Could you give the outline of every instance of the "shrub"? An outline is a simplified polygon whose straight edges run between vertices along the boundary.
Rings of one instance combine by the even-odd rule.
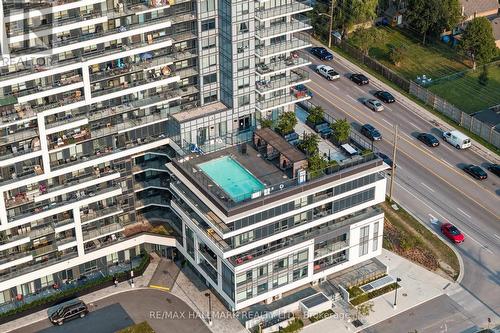
[[[376,297],[380,296],[389,292],[395,289],[397,285],[400,286],[395,282],[391,284],[375,290],[371,292],[363,294],[355,298],[350,300],[350,303],[354,306],[356,306]]]
[[[320,320],[333,316],[335,314],[333,310],[329,309],[309,318],[312,324],[313,323]]]

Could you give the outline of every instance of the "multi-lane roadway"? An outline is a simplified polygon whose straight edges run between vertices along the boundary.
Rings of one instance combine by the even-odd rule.
[[[489,310],[488,315],[498,316],[500,309],[500,220],[500,178],[488,171],[488,179],[479,181],[466,174],[462,169],[467,164],[479,165],[484,168],[491,163],[499,163],[498,156],[489,153],[475,143],[473,149],[461,150],[457,149],[440,139],[443,130],[450,130],[451,127],[412,101],[372,76],[365,73],[370,79],[370,85],[358,86],[348,79],[349,74],[362,72],[359,68],[346,60],[336,56],[333,61],[323,62],[305,52],[304,56],[310,59],[312,63],[308,70],[312,81],[307,85],[313,92],[312,102],[323,107],[327,113],[336,118],[347,118],[357,130],[364,123],[370,123],[382,133],[383,139],[375,143],[376,148],[387,155],[392,156],[395,124],[399,126],[397,158],[396,159],[397,168],[393,197],[412,213],[434,230],[439,231],[439,223],[432,223],[433,218],[452,222],[466,235],[466,242],[456,247],[462,258],[465,270],[461,284],[469,293],[465,295],[456,295],[466,301],[469,297]],[[374,98],[373,93],[378,90],[390,91],[396,98],[396,103],[386,104],[383,112],[373,112],[362,103],[365,98]],[[315,72],[315,65],[325,63],[333,67],[341,76],[340,80],[330,82]],[[430,133],[439,138],[440,143],[439,147],[429,148],[415,138],[421,132]]]

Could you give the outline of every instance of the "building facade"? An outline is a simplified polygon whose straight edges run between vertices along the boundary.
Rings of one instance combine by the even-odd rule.
[[[2,57],[0,68],[0,306],[3,311],[84,280],[114,274],[137,264],[137,258],[142,251],[177,248],[233,310],[275,296],[298,285],[317,280],[329,273],[380,253],[383,215],[373,206],[383,200],[385,180],[377,174],[383,167],[379,164],[342,180],[332,180],[318,187],[236,214],[229,214],[215,207],[208,197],[194,188],[192,179],[181,175],[175,157],[187,150],[202,155],[249,140],[260,119],[273,118],[309,97],[305,84],[310,80],[301,67],[311,64],[297,52],[309,46],[307,13],[312,7],[298,0],[242,1],[216,0],[62,0],[49,2],[2,1],[0,5],[0,46]],[[331,230],[327,237],[312,237],[310,228],[319,228],[315,233]]]

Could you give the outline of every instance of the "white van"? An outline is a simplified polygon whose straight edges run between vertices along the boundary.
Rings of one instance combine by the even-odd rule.
[[[458,131],[454,130],[455,131],[444,132],[443,135],[443,139],[458,149],[465,149],[471,147],[471,139],[462,133]]]

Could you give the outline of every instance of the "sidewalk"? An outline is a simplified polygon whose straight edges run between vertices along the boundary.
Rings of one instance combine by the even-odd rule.
[[[362,317],[363,326],[356,328],[350,323],[352,320],[346,320],[346,311],[338,307],[333,309],[336,315],[304,327],[303,333],[321,333],[334,332],[338,333],[351,332],[357,332],[396,315],[441,295],[445,293],[447,288],[450,288],[450,281],[415,264],[395,254],[384,249],[381,256],[377,258],[387,266],[389,275],[395,278],[401,278],[400,287],[398,290],[397,307],[393,308],[395,292],[390,292],[372,300],[374,305],[373,310],[367,317]]]
[[[113,286],[104,288],[83,296],[79,298],[89,305],[90,310],[92,310],[93,303],[101,299],[124,292],[130,291],[132,288],[127,280],[126,282],[119,283],[117,287]],[[21,328],[42,320],[47,320],[48,316],[47,313],[49,309],[45,309],[45,310],[37,312],[1,325],[0,326],[0,332],[5,333]],[[150,263],[141,277],[134,278],[134,289],[141,289],[148,288],[149,283],[158,266],[160,259],[156,254],[152,253]]]
[[[371,84],[381,90],[386,90],[395,96],[399,103],[404,105],[410,110],[420,111],[416,114],[421,118],[432,124],[434,126],[444,131],[454,130],[450,125],[439,117],[398,91],[394,89],[374,76],[367,72],[356,64],[352,63],[337,52],[334,53],[334,58],[353,73],[362,73],[369,77]],[[495,163],[500,163],[500,158],[495,154],[473,139],[473,144],[470,149],[480,156],[488,161]],[[313,46],[321,46],[328,48],[317,40],[312,38],[312,42]]]

